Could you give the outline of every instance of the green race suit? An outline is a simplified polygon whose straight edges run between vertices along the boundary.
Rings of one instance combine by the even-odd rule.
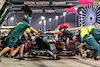
[[[84,37],[82,42],[86,42],[89,46],[92,46],[92,48],[94,51],[94,57],[97,57],[99,54],[99,46],[95,39],[88,35],[84,36]]]
[[[11,49],[16,43],[19,39],[19,38],[24,32],[27,28],[32,27],[25,21],[23,21],[23,22],[18,25],[18,26],[11,30],[10,34],[8,36],[8,44]]]
[[[96,28],[97,29],[92,29],[89,34],[92,34],[93,35],[95,40],[99,43],[100,43],[99,41],[100,39],[100,29]]]

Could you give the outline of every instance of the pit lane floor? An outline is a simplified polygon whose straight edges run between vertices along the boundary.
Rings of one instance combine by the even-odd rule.
[[[17,60],[13,60],[10,58],[8,58],[2,57],[2,62],[0,62],[0,67],[100,67],[100,60],[97,60],[97,61],[93,59],[82,59],[81,57],[77,56],[70,56],[72,57],[65,56],[61,58],[63,59],[57,60],[49,60],[49,58],[45,56],[38,56],[35,58],[24,58],[27,60],[23,61],[19,61],[17,58]]]

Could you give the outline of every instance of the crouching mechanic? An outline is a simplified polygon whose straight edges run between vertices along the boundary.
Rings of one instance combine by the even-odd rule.
[[[62,33],[58,35],[60,36],[58,37],[65,37],[70,39],[68,40],[75,40],[76,38],[77,37],[73,34],[75,33],[73,33],[67,29],[59,27],[61,26],[59,24],[58,28],[60,29],[57,31]],[[68,26],[67,27],[68,29]]]
[[[91,37],[92,36],[100,45],[100,29],[96,28],[93,26],[89,26],[88,30]]]
[[[33,28],[29,25],[29,21],[30,23],[32,19],[29,15],[25,15],[23,20],[22,23],[21,23],[12,30],[8,36],[7,40],[8,38],[8,47],[4,48],[0,53],[0,62],[1,60],[1,56],[6,52],[10,50],[11,50],[11,49],[16,43],[19,39],[19,38],[24,32],[28,27],[29,29],[37,34],[38,34],[38,31]],[[23,56],[23,48],[24,44],[20,45],[23,47],[20,47],[20,52],[21,50],[20,55],[21,59]]]
[[[86,59],[86,58],[92,58],[93,57],[93,48],[90,45],[86,44],[83,48],[84,49],[84,56],[83,56],[83,59]],[[89,50],[89,53],[86,51]],[[89,54],[89,53],[91,53]]]
[[[83,39],[81,45],[78,46],[78,48],[82,48],[84,45],[89,44],[87,45],[91,46],[92,50],[93,48],[94,54],[94,58],[95,60],[100,59],[98,55],[99,55],[99,46],[95,39],[90,36],[89,35],[88,30],[86,28],[82,28],[81,32],[80,36],[81,34],[81,39]]]
[[[76,38],[77,36],[75,43],[76,41],[77,46],[79,46],[80,45],[82,40],[81,41],[80,32],[79,30],[77,35],[76,33]],[[82,56],[82,48],[78,48],[81,58]],[[78,52],[77,53],[78,55]]]

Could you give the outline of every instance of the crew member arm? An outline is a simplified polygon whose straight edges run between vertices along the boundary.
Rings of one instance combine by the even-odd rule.
[[[27,36],[26,32],[24,32],[23,35],[26,40],[27,40],[28,34]]]
[[[88,43],[84,42],[84,43],[80,43],[82,44],[77,47],[80,48],[81,48]]]
[[[39,32],[32,27],[28,28],[33,32],[35,32],[37,35],[38,33]]]
[[[89,35],[94,38],[92,34]]]

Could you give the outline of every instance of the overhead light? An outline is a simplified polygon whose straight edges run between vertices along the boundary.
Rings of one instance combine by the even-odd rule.
[[[63,12],[63,16],[66,16],[66,12]]]
[[[53,18],[49,18],[49,21],[53,20],[51,19]]]
[[[46,20],[44,20],[44,25],[46,25]]]
[[[45,19],[45,17],[43,16],[41,16],[41,19]]]
[[[99,5],[100,3],[100,2],[98,3]]]
[[[58,18],[58,16],[55,16],[56,21]]]
[[[11,17],[11,20],[14,20],[14,17]]]
[[[43,23],[41,22],[43,21],[39,21],[39,24]]]

